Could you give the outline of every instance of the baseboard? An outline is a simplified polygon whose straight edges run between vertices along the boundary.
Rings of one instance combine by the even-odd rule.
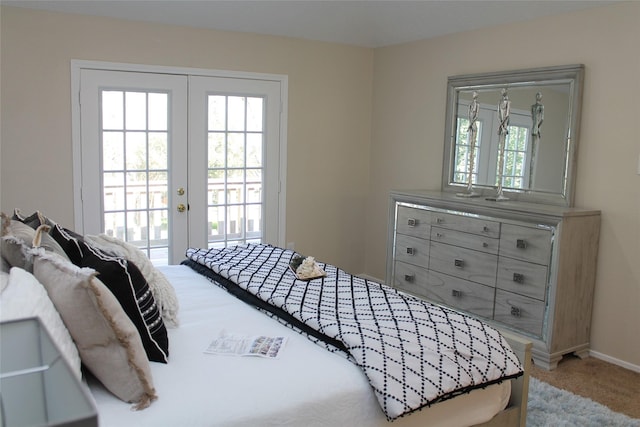
[[[386,282],[382,279],[377,278],[364,273],[360,274],[357,274],[357,276],[367,280],[383,284]]]
[[[610,356],[590,349],[589,354],[590,356],[619,366],[630,370],[636,372],[640,373],[640,365],[635,365],[630,363]]]

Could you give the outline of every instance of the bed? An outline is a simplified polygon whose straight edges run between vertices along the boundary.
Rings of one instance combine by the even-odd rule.
[[[498,414],[496,421],[502,417],[509,420],[502,425],[519,425],[519,412],[515,401],[504,411],[510,396],[515,394],[523,379],[514,380],[469,394],[435,405],[431,408],[388,422],[372,393],[370,385],[357,367],[340,355],[328,352],[291,329],[240,301],[187,266],[169,266],[160,268],[174,286],[180,301],[180,328],[169,329],[172,350],[170,363],[151,365],[159,400],[143,411],[130,411],[129,406],[116,398],[95,381],[89,383],[99,410],[100,426],[190,425],[197,426],[304,426],[453,426],[480,424],[475,420],[487,420]],[[255,357],[239,357],[204,354],[208,343],[223,332],[250,335],[286,336],[288,340],[279,358],[272,360]]]
[[[241,300],[218,281],[208,277],[192,265],[163,266],[153,270],[166,279],[175,295],[175,325],[167,320],[166,337],[170,345],[165,360],[153,361],[144,366],[145,376],[152,379],[154,396],[133,408],[109,388],[109,372],[100,371],[104,359],[88,373],[89,369],[84,369],[82,375],[95,401],[101,426],[271,426],[281,425],[300,426],[461,426],[465,425],[524,426],[530,357],[530,343],[504,332],[504,336],[521,362],[524,373],[516,378],[477,388],[440,402],[420,407],[396,417],[383,410],[379,398],[373,391],[370,379],[359,366],[339,351],[331,351],[272,314],[268,315]],[[204,352],[211,341],[223,334],[284,336],[287,340],[277,359],[209,354]],[[36,247],[33,251],[33,277],[44,285],[56,309],[76,342],[77,328],[67,322],[63,302],[52,289],[61,282],[47,267],[60,271],[62,262]],[[82,237],[69,232],[59,243],[63,253],[77,247]],[[75,270],[65,264],[64,268],[88,280],[96,281],[86,267]],[[146,274],[150,274],[148,262],[138,258],[136,262],[147,265]],[[3,291],[3,314],[9,295]],[[83,366],[85,349],[78,347]],[[12,267],[11,277],[21,275]],[[64,245],[73,241],[75,246],[71,248]],[[123,257],[128,254],[121,252],[117,255]]]

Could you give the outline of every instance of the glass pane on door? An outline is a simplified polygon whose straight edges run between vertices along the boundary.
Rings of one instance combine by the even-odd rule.
[[[263,237],[263,216],[264,146],[264,98],[226,95],[208,95],[207,128],[207,165],[208,170],[207,197],[208,247],[220,247],[247,242],[260,242]]]
[[[169,256],[168,220],[169,216],[169,184],[168,155],[169,133],[168,125],[169,95],[164,92],[113,90],[101,90],[101,134],[103,206],[103,233],[124,240],[140,248],[156,265],[167,264]]]

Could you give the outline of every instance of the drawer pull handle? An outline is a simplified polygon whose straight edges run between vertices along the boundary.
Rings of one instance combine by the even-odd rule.
[[[516,247],[520,249],[526,249],[527,245],[526,241],[523,239],[517,239],[516,243]]]
[[[462,297],[462,291],[457,290],[453,289],[451,293],[452,296],[458,298]]]
[[[464,266],[464,260],[460,259],[455,259],[454,262],[454,266],[458,268],[463,268]]]
[[[409,247],[406,249],[406,253],[409,255],[415,255],[415,249],[411,247]]]
[[[490,245],[486,242],[483,242],[482,245],[484,248],[488,248],[489,246]]]
[[[405,275],[404,276],[404,280],[407,282],[413,282],[415,277],[416,276],[412,275],[407,274]]]
[[[443,236],[443,234],[441,233],[436,233],[436,237],[439,239],[441,239]]]
[[[520,273],[513,273],[513,281],[520,284],[524,282],[524,275]]]
[[[489,227],[485,226],[483,226],[483,232],[487,233],[488,231],[489,233]]]
[[[521,309],[517,307],[512,306],[511,309],[510,314],[515,317],[520,317],[521,315]]]
[[[407,225],[410,227],[414,227],[418,225],[418,220],[413,218],[409,218],[407,221]]]
[[[437,219],[436,217],[436,221],[439,225],[440,224],[444,223],[444,219],[439,217]]]

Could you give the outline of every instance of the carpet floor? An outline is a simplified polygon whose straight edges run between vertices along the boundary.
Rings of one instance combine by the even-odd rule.
[[[633,419],[623,414],[613,411],[607,407],[590,399],[585,398],[552,386],[531,377],[530,382],[526,427],[640,427],[640,419]]]
[[[640,419],[640,373],[632,371],[596,358],[591,357],[584,359],[566,355],[555,370],[549,371],[533,366],[531,376],[555,387],[592,400],[606,406],[613,411],[621,413],[636,419]]]

